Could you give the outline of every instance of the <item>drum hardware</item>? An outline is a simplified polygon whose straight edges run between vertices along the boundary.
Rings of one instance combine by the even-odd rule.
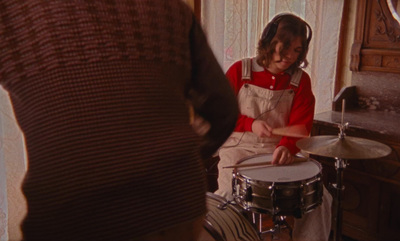
[[[242,208],[235,203],[213,193],[208,192],[206,193],[207,213],[203,227],[204,229],[200,235],[199,240],[216,241],[229,241],[233,240],[254,241],[261,241],[260,236],[248,217]]]
[[[310,154],[327,157],[335,158],[336,179],[336,183],[331,184],[335,192],[336,212],[336,218],[334,240],[339,241],[341,240],[343,215],[343,193],[345,188],[343,184],[343,173],[345,168],[349,165],[347,161],[349,159],[374,159],[383,157],[389,155],[391,152],[391,148],[384,144],[374,141],[366,139],[346,136],[345,131],[348,127],[350,123],[344,123],[345,100],[342,101],[342,112],[341,123],[338,124],[339,132],[338,136],[313,136],[309,138],[300,140],[297,143],[297,147]]]
[[[273,216],[274,217],[276,216],[279,211],[279,206],[278,208],[277,203],[276,198],[277,200],[276,194],[275,183],[271,183],[273,184],[269,187],[271,187],[270,191],[271,189],[270,197],[272,201],[273,206],[270,212]]]
[[[279,239],[279,236],[281,232],[281,230],[287,228],[289,231],[290,238],[292,239],[292,228],[286,220],[286,216],[278,215],[273,215],[272,218],[273,224],[272,228],[270,228],[266,230],[263,229],[262,223],[263,219],[262,220],[263,214],[259,213],[254,213],[253,211],[252,215],[253,219],[253,224],[258,227],[258,231],[261,237],[264,238],[266,234],[267,235],[270,234],[271,236],[271,240],[275,240]]]
[[[343,209],[343,195],[345,187],[344,188],[343,181],[343,172],[347,165],[345,160],[344,160],[340,158],[336,158],[335,167],[337,172],[336,179],[336,184],[331,184],[336,192],[335,191],[336,205],[336,220],[335,231],[334,240],[336,241],[341,241],[342,231]]]
[[[227,209],[228,205],[234,205],[237,203],[233,200],[228,200],[224,202],[221,203],[223,204],[218,204],[217,207],[218,209],[223,210]]]
[[[307,212],[315,207],[322,202],[322,188],[323,190],[322,180],[320,177],[322,168],[320,164],[312,159],[306,162],[298,162],[291,165],[277,166],[272,169],[268,168],[246,169],[237,168],[233,170],[233,193],[235,201],[246,210],[259,213],[266,213],[274,215],[295,215]],[[265,158],[272,158],[272,154],[265,154],[251,157],[243,161],[244,163],[249,162],[255,162],[265,160]],[[315,188],[320,188],[320,191],[315,192]],[[322,185],[317,185],[320,181]]]
[[[232,178],[233,185],[235,188],[233,189],[235,193],[233,195],[234,197],[238,197],[239,199],[247,201],[245,203],[241,205],[245,210],[249,210],[250,206],[246,205],[247,202],[251,202],[253,193],[252,192],[251,186],[246,180],[246,184],[244,189],[244,195],[241,195],[240,190],[240,185],[235,177],[235,173],[233,173],[233,180]],[[235,199],[229,202],[234,202],[236,205],[236,203]]]
[[[262,154],[249,157],[238,162],[240,166],[234,167],[232,185],[234,198],[237,204],[246,211],[251,213],[253,218],[252,222],[254,226],[258,231],[260,235],[266,235],[271,234],[273,239],[276,239],[282,228],[288,228],[291,236],[292,229],[286,220],[287,215],[298,217],[313,210],[322,203],[322,194],[323,190],[321,174],[322,167],[318,162],[307,158],[297,158],[298,161],[290,165],[275,165],[273,169],[262,165],[257,168],[244,168],[256,163],[261,163],[267,160],[272,160],[272,154]],[[272,217],[273,227],[265,229],[262,225],[262,216],[269,215]],[[313,190],[318,187],[322,190]]]
[[[245,193],[246,193],[244,197],[244,200],[248,202],[251,202],[253,198],[251,197],[253,196],[252,187],[250,186],[245,189]]]
[[[346,136],[344,133],[344,129],[348,126],[339,124],[339,128],[342,129],[338,136],[332,136],[324,135],[314,136],[304,139],[302,139],[297,142],[297,146],[302,150],[311,154],[327,157],[333,158],[350,159],[374,159],[386,156],[391,153],[391,148],[385,144],[370,140],[356,137]]]

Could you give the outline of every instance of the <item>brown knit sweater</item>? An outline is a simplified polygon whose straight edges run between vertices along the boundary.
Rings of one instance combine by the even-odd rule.
[[[233,129],[238,112],[235,98],[207,43],[203,33],[189,8],[178,0],[0,0],[0,83],[9,92],[17,120],[25,136],[29,165],[27,174],[22,188],[28,203],[28,213],[22,225],[25,240],[127,240],[195,218],[205,212],[205,187],[204,168],[199,157],[207,158],[223,143]],[[212,128],[200,147],[201,140],[190,127],[186,102],[189,92],[194,93],[193,102],[197,112],[212,124]]]

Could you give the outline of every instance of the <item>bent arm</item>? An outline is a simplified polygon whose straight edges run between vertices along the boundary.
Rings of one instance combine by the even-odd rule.
[[[191,42],[192,76],[192,81],[191,86],[192,92],[192,102],[195,112],[210,123],[210,129],[204,138],[204,143],[201,150],[201,154],[203,158],[208,158],[223,144],[230,135],[234,129],[239,111],[235,95],[215,57],[199,24],[194,20],[192,30],[190,34]]]

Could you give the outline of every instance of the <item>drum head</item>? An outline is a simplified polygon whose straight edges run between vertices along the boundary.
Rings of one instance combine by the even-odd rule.
[[[263,167],[253,167],[237,168],[240,175],[249,179],[267,182],[294,182],[303,180],[314,177],[320,173],[321,167],[319,163],[310,159],[305,162],[295,162],[290,165],[286,165]],[[264,162],[272,160],[272,155],[259,155],[239,162],[242,164],[246,164]]]

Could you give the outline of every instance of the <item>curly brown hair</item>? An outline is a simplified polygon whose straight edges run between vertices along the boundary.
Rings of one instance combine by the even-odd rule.
[[[308,65],[308,61],[306,59],[310,41],[312,36],[312,31],[310,26],[303,20],[299,17],[295,15],[287,13],[276,15],[269,23],[268,23],[264,30],[258,43],[257,50],[257,60],[258,64],[267,68],[272,60],[272,56],[275,51],[275,48],[278,42],[283,42],[283,47],[279,53],[282,58],[283,52],[289,48],[291,43],[295,38],[300,37],[302,44],[302,50],[297,60],[293,65],[289,67],[289,71],[293,70],[297,68],[304,68]]]

